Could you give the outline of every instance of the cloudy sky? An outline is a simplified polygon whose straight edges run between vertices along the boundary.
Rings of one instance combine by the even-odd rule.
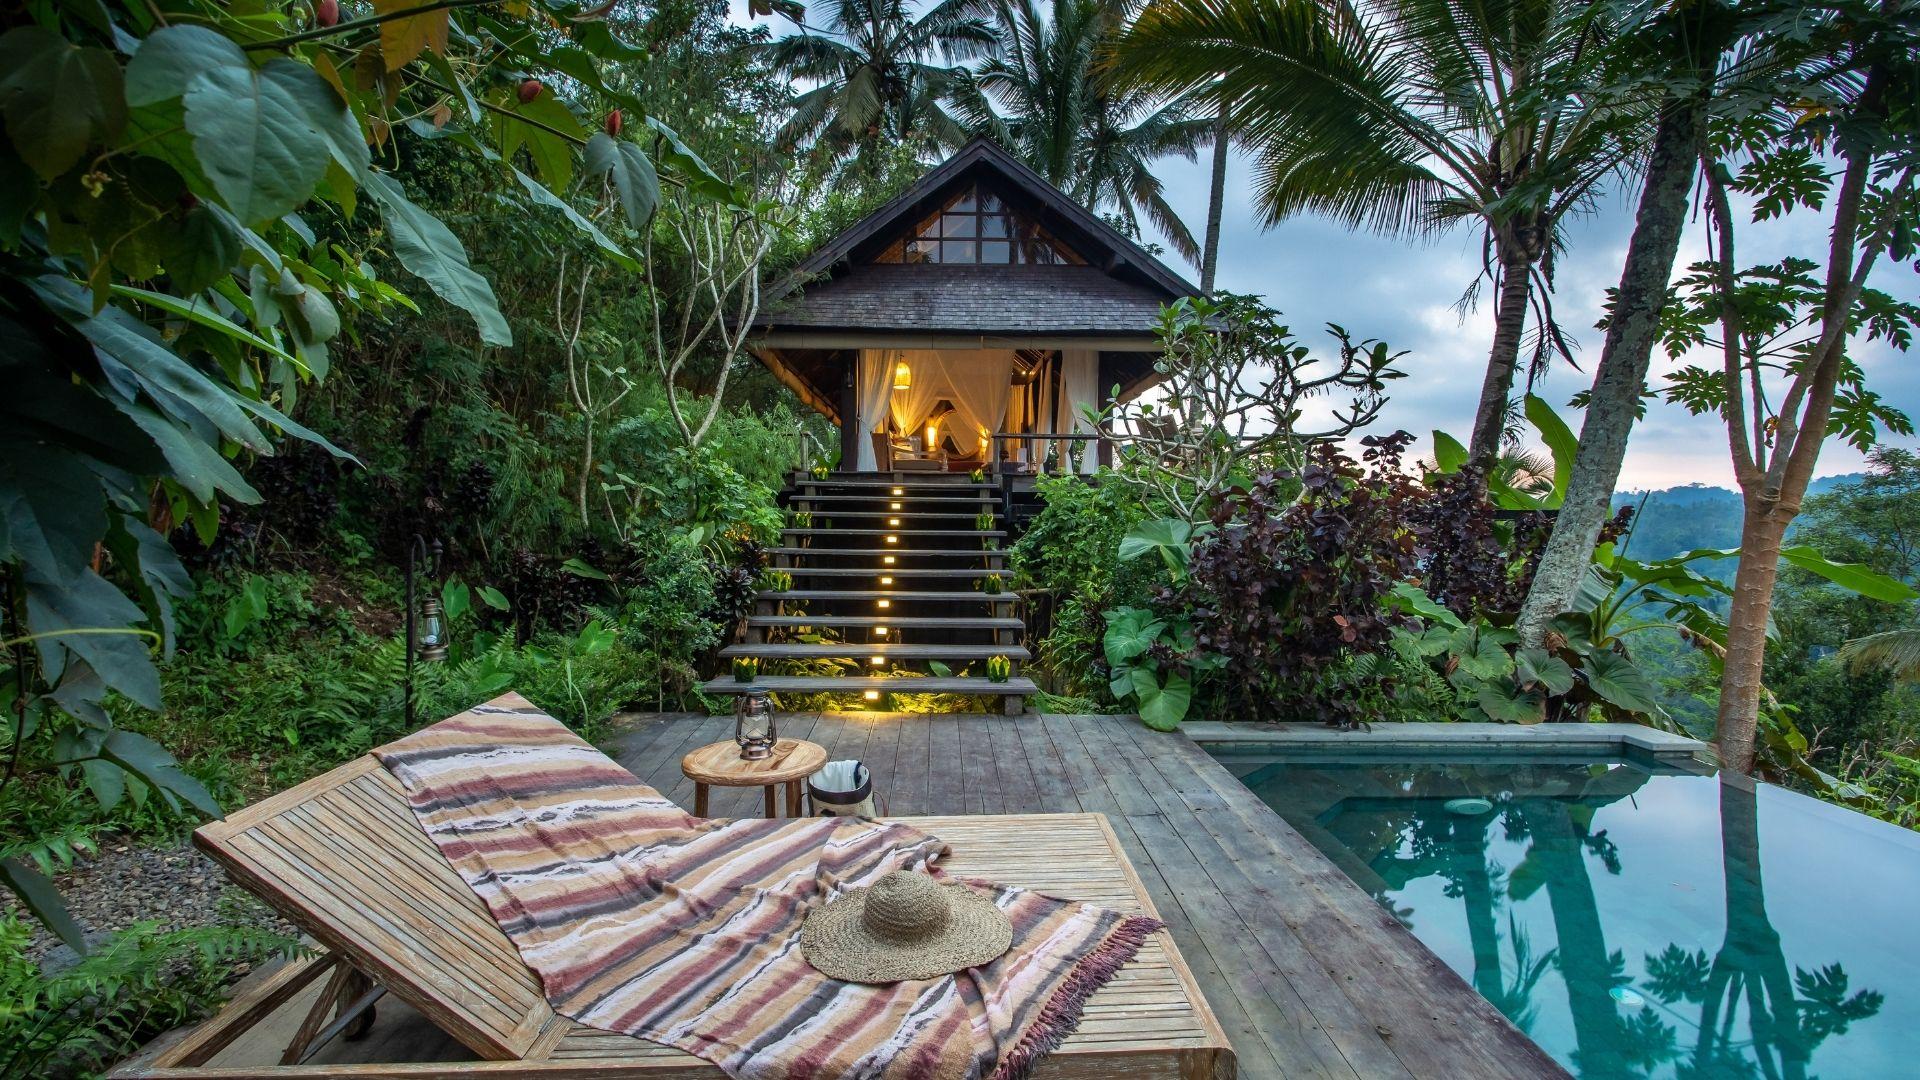
[[[1486,288],[1480,306],[1463,320],[1454,305],[1480,268],[1478,236],[1463,229],[1429,245],[1349,231],[1340,223],[1304,216],[1264,229],[1256,222],[1250,161],[1237,153],[1230,160],[1218,287],[1263,296],[1310,346],[1332,346],[1324,324],[1337,322],[1357,337],[1380,339],[1408,354],[1401,364],[1409,377],[1397,382],[1379,424],[1382,430],[1404,429],[1417,435],[1416,452],[1428,454],[1435,428],[1468,440],[1492,331],[1492,312]],[[1535,388],[1578,430],[1581,417],[1566,402],[1589,385],[1603,336],[1594,328],[1607,288],[1617,284],[1632,223],[1632,204],[1617,196],[1568,228],[1569,250],[1558,266],[1554,306],[1562,324],[1583,348],[1576,353],[1580,371],[1562,362]],[[1690,483],[1735,486],[1724,429],[1715,416],[1694,417],[1677,407],[1654,403],[1630,440],[1621,489],[1658,488]],[[1796,254],[1820,261],[1825,253],[1822,222],[1810,214],[1803,219],[1749,226],[1738,235],[1742,258],[1748,265]],[[1856,350],[1872,388],[1891,404],[1920,416],[1920,358],[1873,342]],[[1172,203],[1197,237],[1204,230],[1210,164],[1204,156],[1197,163],[1168,158],[1158,167]],[[1920,278],[1909,269],[1880,266],[1872,284],[1902,298],[1920,298]],[[1864,456],[1842,442],[1830,441],[1821,452],[1819,475],[1858,471]],[[1681,268],[1706,254],[1704,230],[1694,224],[1676,266]],[[1652,383],[1658,387],[1662,372],[1681,366],[1656,350]],[[1197,281],[1198,271],[1169,253],[1168,264]],[[745,0],[731,0],[734,21],[746,23]],[[790,22],[761,18],[777,34],[793,32]]]
[[[1463,229],[1428,246],[1356,232],[1323,218],[1297,217],[1265,230],[1256,222],[1250,162],[1236,154],[1229,164],[1219,287],[1265,296],[1309,344],[1329,343],[1322,326],[1334,321],[1358,336],[1378,338],[1410,353],[1401,364],[1409,376],[1398,383],[1379,424],[1415,433],[1425,454],[1435,427],[1467,441],[1492,333],[1492,309],[1487,299],[1463,321],[1454,305],[1480,266],[1477,236]],[[1575,353],[1582,371],[1560,362],[1538,389],[1578,431],[1579,413],[1565,407],[1569,398],[1589,385],[1603,335],[1594,328],[1607,288],[1617,284],[1632,223],[1632,206],[1618,197],[1569,229],[1569,250],[1557,268],[1556,313],[1583,348]],[[1683,408],[1654,404],[1630,440],[1622,488],[1664,487],[1696,482],[1733,487],[1732,470],[1724,432],[1716,417],[1692,417]],[[1893,405],[1920,415],[1920,356],[1872,343],[1858,351],[1872,387]],[[1743,261],[1774,260],[1793,253],[1820,260],[1825,250],[1821,222],[1808,220],[1750,226],[1738,235]],[[1193,163],[1168,158],[1159,168],[1174,205],[1198,235],[1204,225],[1208,188],[1208,161]],[[1920,279],[1910,269],[1880,267],[1873,285],[1906,298],[1920,297]],[[1822,449],[1820,475],[1858,470],[1864,456],[1835,440]],[[1678,265],[1705,256],[1705,234],[1696,225],[1687,236]],[[1678,366],[1656,351],[1655,375]]]

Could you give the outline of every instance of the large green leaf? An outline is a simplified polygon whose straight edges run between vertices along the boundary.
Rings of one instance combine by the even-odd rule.
[[[1515,666],[1514,679],[1520,686],[1539,686],[1552,695],[1561,695],[1571,691],[1575,681],[1573,670],[1565,661],[1541,649],[1520,649],[1514,655]]]
[[[239,502],[250,504],[260,502],[260,496],[219,451],[219,447],[206,441],[191,430],[142,405],[126,403],[124,413],[151,438],[164,456],[174,480],[184,487],[202,504],[212,504],[216,489]]]
[[[654,116],[647,116],[645,124],[657,134],[656,155],[662,164],[680,177],[691,192],[726,205],[746,210],[749,197],[740,188],[724,179],[699,155],[689,148],[673,129]]]
[[[90,145],[105,143],[119,135],[127,120],[121,69],[112,54],[102,49],[77,47],[58,34],[31,24],[0,34],[0,100],[10,141],[20,157],[45,179],[52,180],[76,164]]]
[[[1128,607],[1104,613],[1108,626],[1103,637],[1103,652],[1108,665],[1117,667],[1144,653],[1159,637],[1166,625],[1165,621],[1157,618],[1147,609]]]
[[[1404,610],[1423,617],[1439,627],[1459,628],[1464,626],[1463,622],[1450,610],[1434,601],[1423,589],[1408,582],[1397,582],[1390,591],[1389,601]]]
[[[1163,683],[1155,671],[1144,667],[1132,668],[1131,682],[1140,718],[1148,727],[1161,731],[1174,731],[1189,711],[1192,697],[1192,688],[1189,678],[1179,673],[1169,674]]]
[[[565,190],[572,181],[574,169],[574,145],[567,137],[580,138],[584,131],[574,113],[556,96],[548,91],[526,103],[514,103],[511,115],[498,115],[501,157],[512,163],[519,148],[526,148],[540,177],[554,190]],[[518,116],[541,125],[520,121]]]
[[[57,888],[48,877],[18,858],[0,858],[0,881],[37,919],[77,953],[85,953],[87,949],[84,931],[71,917]]]
[[[644,230],[659,202],[659,180],[653,165],[639,146],[629,141],[615,139],[599,132],[589,140],[585,155],[588,176],[598,179],[604,177],[610,180],[618,196],[629,225],[636,231]]]
[[[638,272],[641,268],[639,263],[592,222],[564,200],[554,194],[536,180],[518,169],[512,169],[513,175],[527,193],[536,203],[558,210],[578,229],[592,239],[595,244],[621,267]]]
[[[1513,657],[1503,646],[1500,636],[1490,628],[1479,626],[1469,626],[1453,634],[1452,655],[1457,664],[1456,670],[1476,680],[1491,679],[1513,671]]]
[[[1497,722],[1526,725],[1538,724],[1545,719],[1545,698],[1540,692],[1520,689],[1507,679],[1501,679],[1482,685],[1475,695],[1475,703],[1488,717]]]
[[[305,203],[324,174],[331,154],[330,143],[314,123],[314,104],[334,98],[324,79],[308,65],[279,57],[257,70],[221,66],[202,72],[190,81],[184,98],[186,128],[193,135],[195,152],[201,167],[229,210],[243,223],[251,225],[281,217]]]
[[[109,734],[101,750],[101,755],[139,778],[151,788],[162,793],[170,800],[184,801],[209,817],[217,818],[221,816],[220,808],[203,786],[180,768],[174,758],[149,737],[123,729],[116,729]]]
[[[1578,439],[1564,421],[1545,400],[1532,393],[1525,397],[1525,415],[1541,435],[1551,454],[1554,465],[1554,485],[1550,505],[1556,507],[1564,500],[1578,452]]]
[[[1858,594],[1889,603],[1904,603],[1920,597],[1920,593],[1907,584],[1857,563],[1838,563],[1827,559],[1809,545],[1782,548],[1781,559],[1794,566],[1806,570]]]
[[[98,479],[81,457],[16,439],[15,432],[0,436],[0,555],[19,559],[50,582],[62,585],[73,582],[89,565],[96,543],[104,537],[108,523]]]
[[[243,49],[223,35],[200,25],[175,25],[161,28],[145,38],[127,66],[125,76],[126,103],[135,107],[154,104],[182,97],[195,76],[210,71],[226,68],[244,69],[250,66]]]
[[[1641,671],[1626,658],[1610,651],[1600,651],[1586,657],[1581,664],[1588,683],[1596,695],[1611,704],[1628,712],[1649,715],[1659,712],[1657,692]]]
[[[369,172],[363,181],[371,196],[380,204],[400,262],[443,299],[467,311],[475,319],[483,343],[502,346],[512,345],[512,334],[489,282],[470,267],[464,247],[443,223],[407,199],[400,185],[384,174]]]
[[[298,364],[298,360],[275,343],[238,325],[214,311],[206,304],[189,301],[167,294],[132,286],[115,284],[111,289],[115,294],[149,304],[168,313],[213,330],[264,351],[287,362]]]
[[[141,706],[157,712],[162,706],[158,675],[148,651],[149,637],[126,630],[146,620],[143,611],[92,570],[83,570],[76,579],[61,586],[30,571],[25,574],[29,633],[46,636],[36,641],[48,679],[56,681],[67,667],[70,654],[84,661],[111,687]]]
[[[1436,429],[1432,432],[1437,471],[1448,474],[1456,472],[1466,464],[1469,455],[1465,446],[1452,436]]]

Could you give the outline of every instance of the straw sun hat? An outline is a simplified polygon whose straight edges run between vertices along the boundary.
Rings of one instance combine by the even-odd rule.
[[[849,982],[882,983],[929,979],[993,961],[1011,946],[1012,928],[1008,917],[991,900],[961,884],[943,884],[923,872],[894,871],[867,888],[854,889],[809,914],[801,930],[802,955],[816,969],[831,978]]]

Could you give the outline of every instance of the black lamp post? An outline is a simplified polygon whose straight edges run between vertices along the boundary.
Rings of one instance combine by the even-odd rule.
[[[404,702],[405,722],[410,731],[415,725],[413,675],[415,662],[443,662],[448,656],[447,633],[440,598],[430,588],[424,596],[417,596],[417,577],[423,570],[429,579],[437,580],[442,549],[439,539],[429,542],[416,533],[410,542],[405,580],[405,646]]]

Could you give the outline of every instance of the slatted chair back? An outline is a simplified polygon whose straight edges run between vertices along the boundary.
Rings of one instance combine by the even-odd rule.
[[[199,829],[194,841],[243,885],[258,894],[332,952],[364,971],[479,1056],[492,1060],[522,1060],[554,1016],[535,978],[487,910],[421,830],[395,778],[368,755]]]

